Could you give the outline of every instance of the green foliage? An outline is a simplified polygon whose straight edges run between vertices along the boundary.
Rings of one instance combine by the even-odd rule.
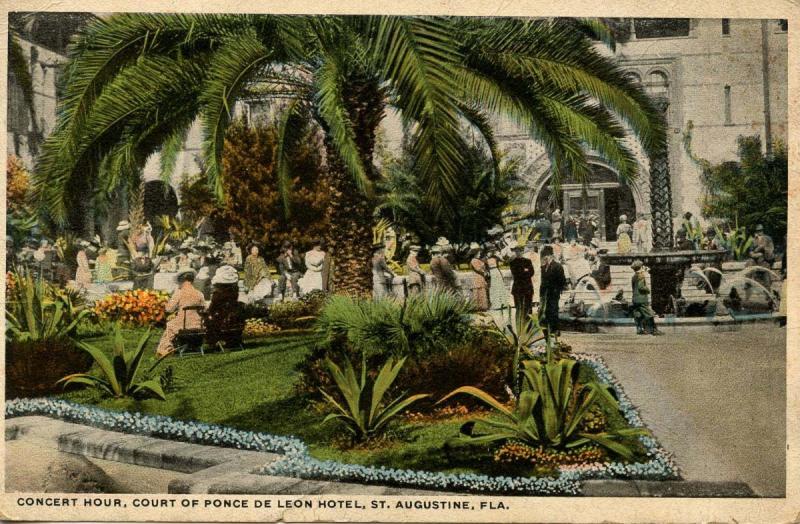
[[[292,118],[292,136],[285,136],[288,130],[275,123],[258,120],[248,125],[242,120],[234,121],[227,129],[222,155],[223,174],[221,181],[226,197],[218,201],[203,177],[188,179],[180,185],[181,211],[195,222],[204,217],[211,221],[217,231],[224,233],[231,232],[241,247],[253,243],[260,244],[262,256],[269,260],[278,257],[281,242],[289,239],[298,247],[310,245],[315,238],[324,237],[330,227],[324,213],[331,197],[320,153],[321,148],[315,130],[308,119]],[[287,156],[286,149],[292,153],[279,162],[280,155]]]
[[[35,280],[28,270],[12,273],[15,284],[12,296],[7,297],[6,312],[6,339],[18,342],[51,341],[67,338],[73,334],[76,327],[89,313],[75,295],[57,288],[40,278]]]
[[[470,314],[474,312],[474,306],[468,299],[456,294],[440,291],[431,291],[408,297],[404,303],[389,299],[374,300],[370,299],[360,299],[339,295],[332,296],[323,308],[317,322],[317,330],[326,336],[327,341],[333,341],[343,336],[355,350],[364,352],[367,356],[378,354],[400,357],[423,355],[444,351],[450,345],[464,339],[469,332]]]
[[[511,349],[505,340],[488,330],[475,327],[464,341],[453,344],[443,352],[420,356],[407,362],[400,376],[400,383],[408,390],[429,392],[432,397],[440,398],[454,389],[466,385],[475,386],[496,396],[505,396],[508,379],[508,363]],[[433,407],[431,401],[427,400],[415,409],[421,412],[430,411]],[[474,407],[477,403],[468,398],[461,397],[457,402],[468,407]]]
[[[741,261],[749,259],[748,255],[754,239],[751,235],[748,235],[745,227],[740,227],[732,230],[727,234],[722,231],[718,225],[714,225],[716,236],[723,249],[727,250],[734,261]]]
[[[479,420],[481,424],[489,427],[491,431],[486,434],[473,434],[474,422],[464,426],[459,441],[472,444],[502,443],[515,440],[534,447],[539,446],[557,449],[570,449],[593,443],[628,459],[633,458],[634,452],[633,444],[627,440],[631,437],[647,434],[645,430],[635,428],[617,429],[596,433],[585,430],[585,420],[594,406],[601,405],[618,411],[619,407],[611,388],[592,381],[583,384],[579,382],[579,364],[573,360],[563,359],[556,362],[544,362],[529,360],[524,362],[525,388],[520,394],[513,408],[507,407],[486,392],[471,386],[461,387],[446,395],[439,403],[458,394],[471,395],[491,407],[501,420],[490,418]]]
[[[328,299],[328,295],[324,292],[316,290],[296,301],[280,302],[274,303],[269,306],[267,314],[261,317],[267,319],[271,323],[283,328],[299,328],[308,327],[313,324]]]
[[[493,331],[505,340],[508,345],[513,351],[513,357],[510,361],[507,378],[512,387],[513,392],[518,395],[521,389],[522,379],[520,365],[521,359],[533,344],[545,338],[536,315],[531,315],[527,318],[515,316],[512,324],[512,311],[508,309],[508,323],[501,327],[497,320],[493,320]],[[551,361],[551,339],[545,339],[547,349],[548,361]]]
[[[153,256],[157,256],[162,254],[167,244],[171,242],[181,242],[191,235],[194,230],[194,224],[188,220],[184,219],[180,219],[166,215],[162,215],[157,217],[159,235],[155,241]]]
[[[472,144],[464,148],[462,173],[456,182],[455,198],[443,198],[447,213],[438,213],[424,193],[424,183],[415,167],[415,159],[406,147],[400,157],[388,159],[378,185],[380,202],[376,209],[377,213],[405,231],[411,232],[424,243],[432,244],[441,235],[456,243],[466,243],[486,240],[486,231],[501,221],[503,210],[519,195],[519,167],[517,161],[494,156],[481,145]]]
[[[59,382],[65,385],[74,384],[84,384],[99,389],[116,398],[126,397],[140,398],[155,397],[166,401],[166,397],[159,379],[153,379],[137,380],[147,342],[150,337],[150,329],[142,335],[136,345],[134,351],[130,352],[126,351],[123,337],[119,324],[115,322],[114,331],[113,355],[110,359],[99,347],[83,342],[79,342],[79,347],[88,353],[94,360],[102,375],[97,376],[86,373],[78,373],[65,376]],[[160,361],[151,367],[151,371]]]
[[[389,359],[380,370],[372,384],[371,393],[367,394],[369,385],[366,362],[362,359],[360,380],[348,358],[344,358],[344,370],[327,358],[325,364],[333,378],[339,393],[344,402],[340,403],[332,395],[320,389],[328,404],[337,411],[328,415],[324,421],[336,420],[340,421],[357,442],[367,440],[381,433],[392,419],[415,402],[429,396],[425,394],[418,394],[405,398],[401,396],[389,402],[384,402],[384,396],[392,385],[405,362],[405,358],[399,360]]]
[[[768,155],[762,152],[762,142],[759,136],[740,136],[737,140],[737,152],[738,160],[715,164],[697,157],[691,152],[692,126],[690,122],[684,135],[684,144],[691,157],[701,167],[703,174],[703,183],[706,191],[702,211],[704,217],[725,219],[735,228],[744,228],[748,231],[753,231],[756,225],[762,224],[766,230],[777,242],[781,242],[787,230],[788,208],[788,151],[784,143],[774,142],[772,154]]]
[[[627,124],[649,153],[665,146],[661,118],[643,91],[625,78],[613,60],[597,49],[590,37],[597,36],[612,44],[610,33],[599,24],[558,19],[469,18],[378,16],[370,17],[120,13],[89,23],[74,44],[65,75],[65,91],[55,132],[47,139],[36,173],[34,194],[56,222],[64,220],[78,180],[109,193],[137,178],[148,156],[165,145],[168,159],[182,133],[199,116],[203,121],[205,173],[216,197],[223,193],[223,144],[234,102],[245,96],[259,95],[282,111],[313,113],[346,172],[368,194],[371,153],[360,148],[373,142],[376,125],[360,125],[358,109],[348,101],[348,93],[380,94],[396,107],[402,117],[425,199],[442,211],[458,194],[465,147],[460,124],[465,120],[492,142],[481,121],[490,114],[505,115],[545,147],[552,161],[555,182],[568,171],[583,181],[589,172],[584,143],[604,157],[626,181],[638,175],[637,161],[622,140]],[[279,166],[279,179],[286,181],[289,173]],[[475,107],[485,108],[486,114],[476,114]]]

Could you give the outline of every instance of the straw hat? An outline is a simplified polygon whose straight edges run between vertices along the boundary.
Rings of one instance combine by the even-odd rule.
[[[125,220],[123,220],[119,222],[117,227],[116,228],[117,231],[123,231],[128,230],[130,229],[130,225],[129,221]]]
[[[643,266],[643,262],[640,260],[634,260],[632,264],[631,263],[631,268],[635,271],[639,271]]]

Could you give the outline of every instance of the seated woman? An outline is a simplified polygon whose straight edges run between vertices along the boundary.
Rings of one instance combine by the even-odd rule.
[[[183,311],[186,306],[205,306],[204,296],[193,285],[196,272],[192,269],[184,269],[177,276],[178,288],[166,305],[166,312],[177,312],[176,316],[167,322],[165,330],[160,340],[156,354],[159,358],[170,354],[176,350],[173,344],[175,336],[183,329],[197,329],[201,327],[201,318],[197,310]]]
[[[245,322],[242,304],[238,302],[239,292],[238,283],[239,279],[238,272],[231,265],[225,265],[218,268],[211,282],[213,287],[210,304],[206,313],[206,342],[211,346],[221,345],[226,346],[240,346],[242,342],[242,334]]]

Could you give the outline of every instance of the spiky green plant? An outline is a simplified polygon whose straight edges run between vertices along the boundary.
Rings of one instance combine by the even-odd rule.
[[[520,395],[522,380],[522,371],[520,365],[522,356],[528,352],[533,344],[545,338],[536,315],[531,315],[526,318],[517,315],[512,323],[510,308],[508,314],[508,322],[503,326],[494,318],[492,331],[501,336],[514,351],[509,368],[509,382],[515,395]],[[546,339],[548,362],[551,354],[549,339]]]
[[[742,227],[736,228],[732,230],[727,234],[722,231],[719,226],[715,224],[714,227],[716,236],[723,248],[727,250],[734,261],[740,261],[748,259],[748,254],[753,242],[753,237],[747,234],[746,228]]]
[[[436,290],[408,297],[404,304],[391,299],[374,300],[353,298],[348,296],[334,295],[326,302],[317,321],[317,328],[330,341],[343,335],[355,350],[365,352],[368,356],[378,352],[399,357],[442,351],[452,343],[456,343],[466,335],[470,324],[470,316],[475,310],[474,305],[462,295]]]
[[[620,410],[611,388],[593,381],[581,384],[578,379],[578,363],[573,360],[563,359],[557,362],[543,363],[535,360],[525,361],[525,387],[511,409],[487,393],[475,387],[467,386],[456,389],[441,399],[440,403],[458,394],[467,394],[487,404],[499,418],[485,418],[465,424],[457,440],[471,444],[484,444],[516,440],[534,447],[540,446],[556,449],[570,449],[593,443],[605,448],[626,459],[632,459],[635,452],[631,437],[649,434],[645,429],[631,428],[593,432],[583,430],[582,423],[594,406],[604,406],[608,409]],[[483,434],[474,434],[474,428],[477,421],[491,430]]]
[[[366,363],[363,357],[359,380],[349,359],[345,357],[343,369],[326,357],[325,365],[332,376],[341,397],[344,401],[343,405],[327,392],[320,389],[328,404],[334,408],[335,412],[330,414],[324,419],[323,423],[333,420],[339,420],[356,441],[360,442],[374,437],[383,432],[390,421],[413,403],[430,396],[426,394],[418,394],[407,397],[401,396],[385,403],[384,396],[396,379],[405,362],[405,358],[396,361],[392,359],[387,360],[378,373],[370,390]]]
[[[109,358],[101,349],[85,342],[79,342],[77,346],[91,355],[103,376],[97,376],[86,373],[71,374],[58,381],[65,386],[69,384],[84,384],[98,389],[116,398],[129,397],[140,398],[155,397],[166,401],[166,396],[158,379],[137,380],[146,346],[151,334],[150,330],[141,336],[132,352],[126,351],[123,337],[119,323],[114,324],[113,357]],[[160,359],[150,369],[154,368],[164,359]]]
[[[89,315],[89,311],[81,307],[74,295],[58,291],[50,284],[41,278],[35,279],[27,269],[12,274],[16,284],[13,296],[7,297],[6,312],[6,338],[16,342],[54,341],[70,337],[81,320]]]
[[[235,102],[243,97],[260,98],[275,105],[281,116],[280,159],[288,158],[297,138],[293,121],[299,114],[313,115],[324,136],[331,187],[331,242],[340,260],[366,260],[370,255],[372,206],[370,195],[378,171],[371,165],[377,130],[388,104],[400,111],[426,198],[444,213],[458,201],[457,184],[463,153],[462,122],[466,121],[493,146],[486,116],[506,116],[545,147],[551,159],[554,184],[567,172],[585,181],[590,173],[584,145],[606,159],[626,182],[637,176],[638,162],[623,140],[628,126],[649,154],[664,147],[662,119],[647,97],[592,40],[593,35],[613,46],[604,25],[590,20],[381,16],[314,16],[123,13],[96,20],[85,29],[71,49],[57,126],[45,144],[37,166],[34,195],[57,221],[65,220],[69,203],[64,187],[81,176],[97,181],[96,187],[109,192],[121,185],[135,186],[147,157],[160,148],[168,161],[185,130],[200,116],[203,126],[203,158],[210,184],[221,194],[221,152]],[[370,288],[370,273],[362,264],[339,264],[336,273],[336,289],[363,293]],[[277,170],[285,190],[291,175],[281,159]]]

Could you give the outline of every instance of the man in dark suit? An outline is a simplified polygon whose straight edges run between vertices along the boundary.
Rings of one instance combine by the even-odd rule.
[[[514,251],[514,257],[509,263],[510,270],[512,274],[513,281],[512,286],[512,294],[514,298],[517,325],[520,325],[522,320],[528,319],[532,312],[532,305],[533,291],[532,278],[534,274],[534,269],[530,259],[522,256],[523,249],[523,245],[515,245],[513,249]]]
[[[540,307],[539,318],[545,334],[559,335],[559,304],[560,296],[566,284],[566,279],[563,268],[560,263],[554,260],[553,250],[552,246],[543,246],[540,254],[542,262],[541,272],[540,301]]]

